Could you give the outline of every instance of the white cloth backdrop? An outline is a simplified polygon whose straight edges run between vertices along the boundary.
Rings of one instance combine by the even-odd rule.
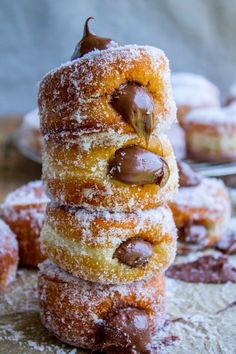
[[[236,72],[235,68],[236,60],[236,0],[0,0],[0,114],[22,113],[31,109],[35,106],[36,102],[37,89],[36,85],[44,73],[61,63],[69,59],[76,43],[80,39],[85,18],[92,15],[97,19],[92,25],[98,34],[111,37],[123,44],[131,43],[156,45],[164,49],[170,60],[172,70],[190,71],[203,74],[213,80],[224,92],[230,84],[236,80]]]

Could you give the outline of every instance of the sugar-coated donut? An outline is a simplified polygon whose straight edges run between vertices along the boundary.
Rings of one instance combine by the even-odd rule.
[[[100,51],[94,51],[77,60],[67,63],[47,74],[40,84],[39,95],[39,110],[41,118],[41,129],[43,134],[65,131],[76,132],[86,129],[96,129],[99,131],[106,131],[110,129],[124,133],[133,133],[134,131],[130,124],[124,121],[119,113],[114,109],[110,103],[113,95],[119,87],[128,82],[134,82],[143,86],[152,95],[154,104],[154,113],[156,121],[156,131],[160,131],[167,128],[175,119],[176,113],[176,108],[172,96],[170,81],[169,65],[167,59],[162,51],[154,47],[129,45]]]
[[[134,213],[109,213],[108,211],[91,213],[83,209],[69,209],[48,204],[45,223],[41,235],[41,246],[44,252],[51,260],[70,273],[86,280],[102,283],[125,283],[149,277],[153,274],[163,272],[174,259],[176,248],[176,229],[170,208],[163,206],[153,210],[141,211]]]
[[[41,157],[41,152],[42,138],[40,130],[40,122],[39,118],[38,109],[34,109],[26,114],[23,118],[22,124],[21,125],[18,131],[18,142],[22,149],[25,149],[39,158]]]
[[[8,284],[15,280],[18,263],[18,246],[15,235],[4,221],[0,219],[0,292],[5,290]]]
[[[93,209],[105,209],[112,211],[131,212],[135,210],[155,208],[171,198],[178,185],[178,176],[176,163],[172,148],[166,136],[161,135],[157,138],[152,135],[147,148],[144,141],[136,135],[128,135],[109,132],[107,133],[71,135],[65,134],[47,137],[44,142],[43,157],[43,179],[49,196],[61,205],[66,204]],[[133,178],[133,184],[127,180],[121,181],[120,177],[112,176],[110,171],[115,169],[110,167],[109,165],[119,151],[123,151],[128,161],[123,170],[123,178]],[[140,158],[131,154],[126,153],[126,149],[134,146],[140,148],[146,155]],[[149,180],[150,176],[154,176],[154,172],[161,173],[161,178],[155,182]],[[122,160],[116,163],[118,171]],[[142,183],[136,182],[138,178],[144,179]]]
[[[126,285],[105,285],[89,282],[70,275],[49,261],[46,261],[40,265],[39,280],[39,285],[40,316],[43,324],[48,330],[62,341],[81,348],[95,350],[99,349],[107,353],[145,353],[150,351],[142,351],[151,345],[146,339],[153,336],[164,323],[165,297],[164,275],[156,275],[148,280],[136,282]]]
[[[172,73],[172,82],[174,98],[177,105],[177,112],[178,120],[181,125],[184,125],[185,119],[186,114],[192,110],[197,108],[218,107],[220,106],[219,90],[215,85],[205,78],[203,76],[190,73],[181,72],[177,73]]]
[[[224,235],[230,218],[230,212],[231,210],[229,196],[226,188],[223,182],[219,180],[211,178],[205,178],[192,185],[181,186],[181,176],[180,178],[180,187],[170,204],[178,231],[179,236],[178,241],[178,253],[185,253],[201,249],[212,246],[216,242]]]
[[[40,251],[39,241],[39,237],[43,222],[47,203],[49,201],[43,190],[42,181],[34,181],[20,187],[8,195],[5,200],[2,207],[3,211],[3,217],[6,223],[7,223],[17,236],[19,244],[20,264],[24,266],[36,266],[45,258]]]
[[[186,132],[186,137],[188,154],[195,159],[206,161],[221,162],[233,161],[236,160],[236,104],[234,103],[229,106],[220,108],[210,109],[201,109],[195,110],[188,114],[185,119],[185,124],[184,128]]]

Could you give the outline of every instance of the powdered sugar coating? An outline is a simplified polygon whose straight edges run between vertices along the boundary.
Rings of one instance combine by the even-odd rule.
[[[117,213],[105,211],[94,210],[94,212],[90,212],[84,209],[59,207],[54,204],[49,204],[47,210],[45,223],[40,238],[41,244],[41,248],[47,256],[62,268],[78,277],[95,282],[106,283],[126,283],[149,277],[153,274],[162,272],[173,260],[176,250],[176,229],[172,214],[170,210],[167,206],[162,206],[154,210],[138,211],[135,213]],[[152,253],[150,258],[145,265],[138,267],[131,267],[124,263],[119,261],[115,254],[120,245],[127,240],[137,239],[137,237],[148,242],[152,245]]]
[[[229,129],[233,126],[235,130],[236,126],[236,103],[234,103],[230,105],[230,106],[218,108],[210,108],[200,109],[194,110],[188,114],[187,113],[186,120],[186,124],[191,123],[199,123],[203,125],[213,125],[211,126],[216,127],[220,126],[222,130],[223,129]]]
[[[9,227],[4,221],[0,219],[0,255],[3,254],[5,249],[13,249],[17,250],[18,249],[18,245],[17,243],[15,234],[13,233]]]
[[[10,206],[23,205],[27,205],[44,203],[48,203],[49,200],[43,190],[43,185],[41,180],[30,182],[29,183],[18,188],[14,191],[10,193],[9,193],[4,202],[3,206],[4,208]]]
[[[161,92],[154,92],[161,96],[161,107],[157,108],[157,116],[158,125],[156,131],[158,132],[167,129],[176,118],[176,109],[172,94],[170,82],[170,74],[168,61],[163,52],[155,47],[145,46],[128,45],[123,47],[113,48],[101,51],[96,50],[87,54],[81,58],[64,64],[46,75],[41,82],[39,92],[39,104],[42,123],[51,109],[53,115],[61,116],[65,114],[81,124],[89,118],[90,110],[86,111],[88,105],[96,99],[96,105],[100,105],[98,99],[105,96],[110,96],[117,87],[112,87],[113,82],[106,81],[109,76],[116,74],[117,79],[123,77],[127,71],[135,67],[135,62],[141,61],[144,55],[150,61],[152,70],[158,77],[161,83]],[[58,81],[59,88],[55,86],[49,104],[44,96],[48,82],[52,81],[55,75],[59,76]],[[67,100],[57,100],[66,81],[68,81],[69,88],[63,90],[69,90]],[[116,59],[119,63],[119,66],[113,66]],[[104,110],[104,116],[109,113]],[[141,74],[145,77],[145,71]],[[99,121],[95,124],[99,127]],[[95,66],[98,70],[93,70]],[[137,75],[140,75],[139,70]],[[152,84],[148,81],[147,84]],[[82,69],[84,64],[84,70]]]
[[[183,72],[178,73],[172,73],[172,81],[174,98],[178,107],[182,105],[193,107],[191,108],[198,107],[218,107],[220,104],[219,95],[219,91],[216,86],[209,81],[205,78],[199,75]]]
[[[196,209],[196,213],[200,212],[204,209],[210,219],[221,218],[225,213],[230,214],[230,205],[228,193],[226,188],[221,180],[210,178],[204,178],[200,184],[196,186],[190,187],[182,187],[178,190],[173,199],[173,204],[176,204],[179,210],[186,210],[191,209],[194,214],[193,209]]]
[[[111,313],[117,309],[131,306],[143,309],[147,312],[151,334],[154,334],[163,323],[164,301],[164,290],[163,275],[155,276],[151,279],[147,281],[136,282],[126,285],[105,285],[88,282],[70,275],[59,268],[49,261],[45,261],[40,267],[39,278],[40,308],[41,320],[48,330],[56,335],[63,341],[84,348],[93,349],[96,342],[96,329],[98,324],[102,325],[106,317]],[[51,296],[55,297],[53,303],[50,300]]]
[[[4,221],[0,219],[0,291],[5,289],[6,286],[15,280],[18,261],[18,244],[16,240],[16,236],[15,235]]]

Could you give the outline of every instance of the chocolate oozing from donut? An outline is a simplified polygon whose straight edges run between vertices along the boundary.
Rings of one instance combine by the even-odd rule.
[[[71,60],[75,60],[96,49],[100,50],[104,50],[112,47],[116,47],[119,45],[111,39],[110,38],[100,37],[90,31],[89,26],[89,21],[94,18],[93,17],[89,17],[86,21],[84,27],[83,37],[80,42],[76,45],[74,52],[72,55]]]
[[[149,139],[155,127],[154,104],[152,96],[147,90],[146,88],[137,83],[133,82],[128,82],[128,83],[121,85],[119,89],[115,91],[112,97],[111,102],[112,107],[121,115],[123,119],[129,123],[132,126],[139,136],[145,138],[146,143],[148,144]]]
[[[129,184],[142,185],[154,183],[159,184],[161,187],[165,185],[169,177],[169,169],[167,164],[163,158],[156,154],[152,152],[142,148],[135,145],[120,148],[120,149],[116,151],[114,156],[109,162],[109,175],[113,178],[121,182]]]
[[[120,262],[131,267],[139,267],[144,265],[148,263],[150,260],[153,254],[153,247],[151,243],[137,236],[129,239],[123,242],[116,250],[114,254],[113,258],[117,258]]]
[[[122,353],[131,354],[137,353],[138,354],[153,354],[151,343],[151,335],[149,327],[148,316],[145,310],[140,309],[131,307],[117,309],[114,313],[110,313],[105,320],[100,330],[100,335],[101,351],[108,354]]]
[[[175,264],[173,265],[167,270],[166,275],[168,277],[192,283],[212,283],[221,284],[226,283],[230,281],[236,283],[236,268],[231,265],[228,261],[228,256],[217,256],[207,255],[199,258],[195,261],[187,263]]]
[[[189,187],[196,186],[200,184],[202,179],[200,175],[195,172],[187,163],[180,161],[178,162],[179,176],[179,181],[180,187]]]

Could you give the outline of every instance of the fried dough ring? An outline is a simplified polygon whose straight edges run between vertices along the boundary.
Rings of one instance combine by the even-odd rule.
[[[42,181],[34,181],[22,186],[18,188],[7,196],[3,204],[3,217],[6,223],[7,223],[17,236],[19,244],[20,264],[29,267],[35,267],[45,259],[40,249],[39,238],[44,218],[47,202],[49,201],[43,190]]]
[[[169,204],[172,210],[175,222],[178,229],[194,224],[204,226],[206,229],[206,239],[204,243],[204,247],[210,247],[224,235],[227,225],[230,219],[230,212],[231,210],[229,196],[227,190],[222,181],[211,178],[204,178],[198,186],[188,187],[181,187],[173,199]],[[178,249],[179,253],[185,253],[198,248],[198,244],[181,243],[179,240],[178,245]]]
[[[164,275],[155,275],[151,279],[144,281],[136,282],[126,285],[109,285],[95,284],[70,275],[49,261],[46,261],[40,265],[39,282],[40,317],[43,324],[48,330],[62,341],[72,345],[86,349],[98,349],[96,341],[97,331],[97,324],[102,325],[107,316],[117,310],[129,307],[145,310],[148,316],[150,330],[152,335],[162,326],[164,321],[165,295]]]
[[[94,209],[106,209],[110,211],[131,212],[140,209],[151,209],[157,207],[171,198],[178,185],[178,176],[176,163],[172,148],[166,136],[152,137],[149,143],[148,150],[164,158],[168,165],[169,169],[169,178],[164,186],[161,187],[155,183],[142,185],[129,184],[118,181],[108,175],[108,165],[110,160],[119,148],[132,145],[137,145],[141,147],[146,148],[145,142],[141,139],[134,135],[120,135],[113,132],[113,134],[86,134],[73,137],[64,134],[60,137],[50,136],[44,141],[43,158],[43,179],[48,193],[51,198],[61,205],[65,204]]]
[[[83,279],[95,282],[107,284],[112,283],[127,283],[149,277],[153,274],[163,272],[168,266],[173,261],[176,249],[176,231],[172,214],[168,207],[164,206],[154,210],[140,211],[137,214],[100,212],[91,213],[82,209],[68,209],[49,204],[47,208],[46,219],[41,235],[41,244],[44,252],[51,260],[70,273]],[[137,237],[142,240],[147,241],[153,248],[151,256],[146,263],[138,266],[130,266],[130,264],[119,260],[116,256],[117,249],[127,241],[135,241]]]
[[[132,81],[143,85],[152,95],[154,102],[154,112],[156,119],[156,131],[161,131],[168,128],[175,119],[176,113],[176,108],[173,100],[170,82],[169,62],[162,51],[156,48],[145,46],[124,46],[91,53],[77,60],[65,64],[45,76],[40,85],[38,102],[41,119],[41,129],[43,134],[65,131],[77,132],[83,129],[99,129],[99,131],[106,131],[111,128],[116,131],[120,131],[123,133],[133,133],[134,131],[130,125],[122,119],[121,115],[113,109],[110,103],[112,95],[122,84]]]

